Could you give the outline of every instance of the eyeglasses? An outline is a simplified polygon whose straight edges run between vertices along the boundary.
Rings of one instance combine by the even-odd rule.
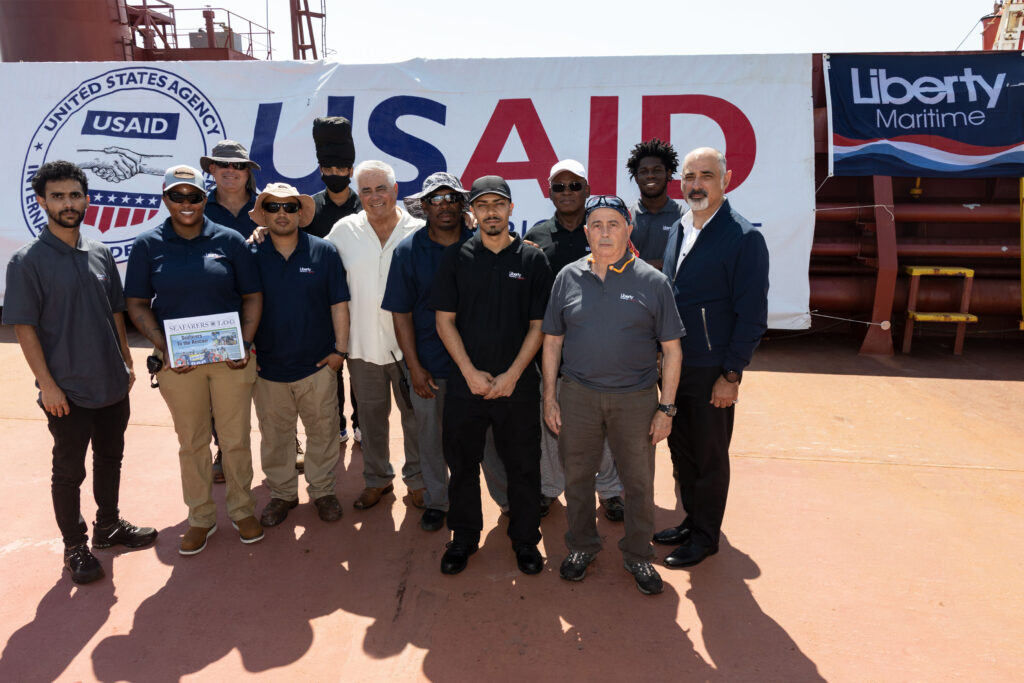
[[[432,205],[437,206],[443,203],[454,204],[461,203],[462,196],[453,192],[440,195],[433,195],[422,200]]]
[[[567,184],[563,183],[551,183],[550,188],[551,192],[556,193],[564,192],[568,188],[569,191],[578,192],[582,190],[584,186],[583,182],[573,181]]]
[[[185,193],[173,191],[163,193],[172,203],[181,204],[187,203],[190,204],[199,204],[206,200],[206,195],[201,193]]]
[[[214,160],[213,164],[222,169],[232,168],[236,170],[246,170],[249,166],[249,162],[229,162]]]
[[[262,205],[263,210],[268,213],[273,214],[283,209],[287,213],[292,214],[298,212],[300,208],[300,204],[293,202],[275,202],[265,201]]]

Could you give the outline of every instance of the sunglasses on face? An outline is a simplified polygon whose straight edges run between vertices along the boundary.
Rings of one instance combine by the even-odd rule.
[[[173,203],[178,204],[182,204],[186,203],[191,204],[198,204],[203,202],[206,198],[205,194],[197,193],[186,193],[174,191],[165,192],[165,196]]]
[[[447,193],[440,195],[434,195],[427,198],[424,201],[432,205],[437,206],[443,203],[456,204],[461,202],[461,196],[454,193]]]
[[[236,170],[243,170],[247,169],[249,165],[248,162],[235,162],[213,161],[213,164],[219,168],[223,169],[232,168]]]
[[[299,204],[294,202],[275,202],[265,201],[262,205],[263,210],[268,213],[274,214],[283,209],[287,213],[292,214],[298,212],[300,208]]]
[[[565,183],[552,183],[550,186],[551,192],[556,193],[564,192],[568,188],[569,191],[578,192],[583,189],[583,183],[578,181],[573,181],[567,184]]]

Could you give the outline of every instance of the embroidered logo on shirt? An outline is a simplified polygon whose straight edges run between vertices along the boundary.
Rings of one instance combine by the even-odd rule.
[[[110,279],[107,275],[99,273],[95,273],[95,275],[99,281],[104,282],[106,282]]]
[[[636,300],[634,295],[624,293],[620,293],[620,299],[626,301],[632,301]]]
[[[521,280],[525,280],[524,276],[520,273],[513,271],[509,271],[509,277],[510,279]]]
[[[314,273],[313,269],[310,267],[299,267],[298,272],[301,273],[307,273],[311,274]]]
[[[205,258],[218,259],[225,257],[223,256],[225,255],[213,252],[210,252],[205,254]]]

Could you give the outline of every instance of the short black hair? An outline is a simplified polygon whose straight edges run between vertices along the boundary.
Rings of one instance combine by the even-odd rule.
[[[56,160],[44,164],[38,169],[31,182],[33,189],[38,196],[45,197],[46,185],[48,181],[76,180],[81,184],[83,193],[88,193],[88,181],[85,172],[74,163],[62,160]]]
[[[653,138],[637,144],[632,150],[626,165],[630,178],[634,180],[641,160],[646,157],[656,157],[660,159],[666,168],[669,178],[673,176],[679,167],[679,157],[672,145],[657,138]]]

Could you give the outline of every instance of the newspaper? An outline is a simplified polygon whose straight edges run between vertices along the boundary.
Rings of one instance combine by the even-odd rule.
[[[164,327],[168,350],[168,360],[171,367],[194,366],[231,360],[241,360],[244,355],[239,316],[237,312],[191,317],[164,320]]]

